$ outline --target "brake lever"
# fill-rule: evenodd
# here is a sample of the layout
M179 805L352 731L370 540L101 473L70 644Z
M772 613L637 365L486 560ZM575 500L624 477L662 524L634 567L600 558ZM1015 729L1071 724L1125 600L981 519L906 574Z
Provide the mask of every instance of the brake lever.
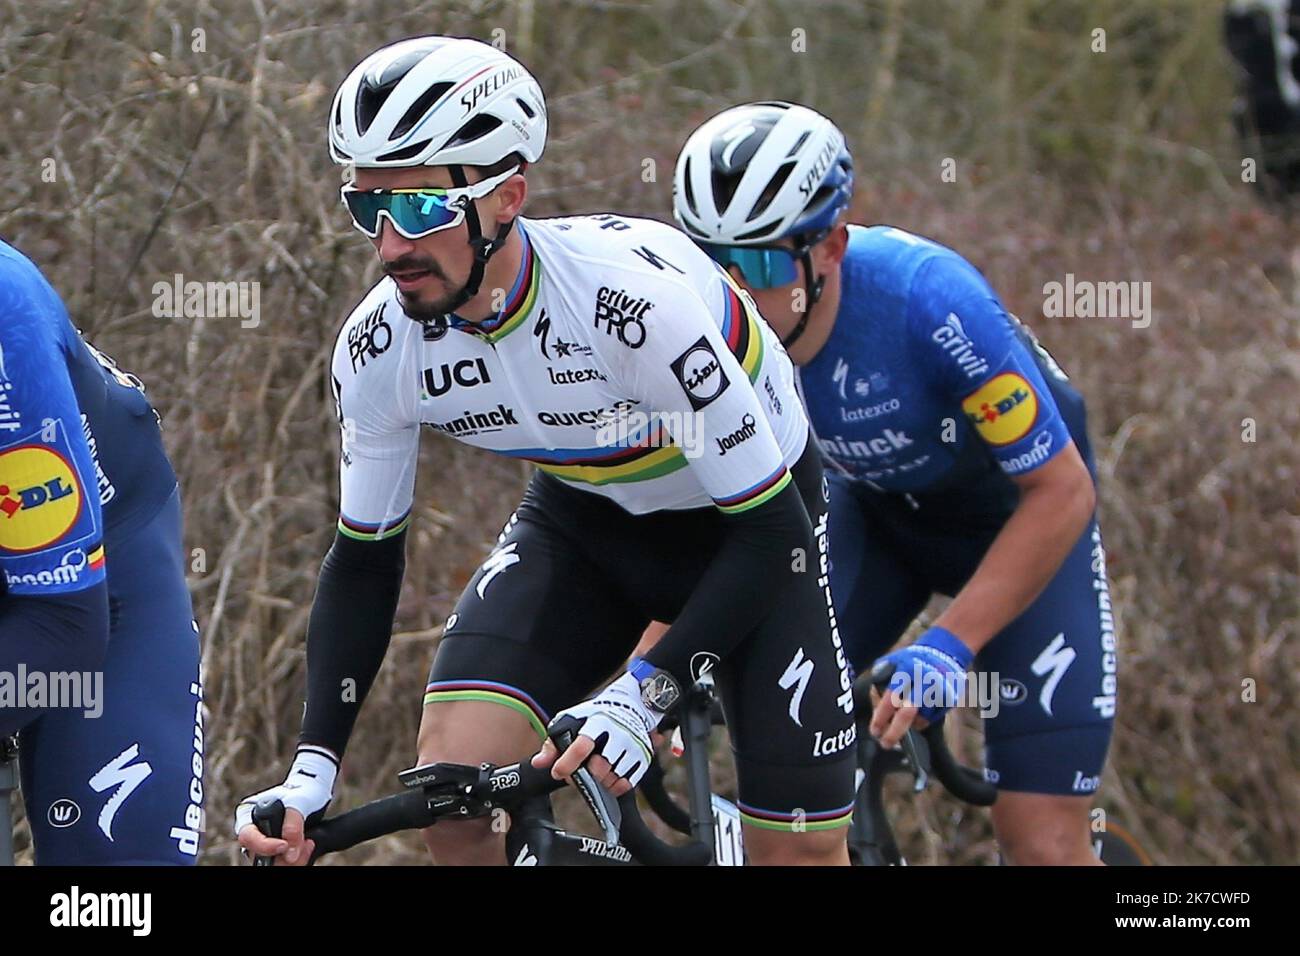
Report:
M920 793L929 783L929 752L919 732L909 728L905 733L899 746L912 770L914 777L913 791ZM871 683L879 693L884 694L896 668L892 662L879 661L871 672Z
M918 793L924 790L928 784L929 777L928 768L928 751L922 756L922 742L919 732L909 729L904 735L900 743L900 747L913 771L914 777L913 791Z
M619 840L622 814L616 799L605 788L595 781L588 768L583 765L571 777L575 789L580 793L600 828L606 843L617 844ZM576 740L576 731L580 725L578 718L564 717L554 723L548 734L561 754Z

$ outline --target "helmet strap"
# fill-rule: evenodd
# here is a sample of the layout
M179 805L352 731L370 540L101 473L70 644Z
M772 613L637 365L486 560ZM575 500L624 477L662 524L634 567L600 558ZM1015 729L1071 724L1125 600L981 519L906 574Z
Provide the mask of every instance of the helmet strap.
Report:
M452 313L478 294L485 272L486 265L491 256L503 246L513 226L513 219L503 224L492 239L483 235L481 224L474 201L468 201L465 208L469 245L474 249L474 260L469 277L459 293L454 298L446 312ZM448 167L454 187L463 188L469 185L462 166L457 164Z
M807 294L805 307L798 321L792 331L781 340L782 347L788 349L799 339L806 329L812 309L819 300L822 294L826 280L825 276L812 277L813 269L810 252L812 246L799 240L802 250L801 259L804 269L804 283Z

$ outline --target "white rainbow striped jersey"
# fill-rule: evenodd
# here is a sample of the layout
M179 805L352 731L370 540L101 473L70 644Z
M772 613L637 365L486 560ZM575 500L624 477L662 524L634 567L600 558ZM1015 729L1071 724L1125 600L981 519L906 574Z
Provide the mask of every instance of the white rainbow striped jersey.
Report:
M452 319L449 328L426 327L404 316L393 280L382 279L352 312L338 337L331 364L342 434L340 529L350 536L374 540L404 528L412 504L421 423L465 443L529 462L576 488L608 497L633 514L713 505L730 514L758 506L783 488L808 439L808 424L794 385L792 363L748 296L685 235L664 223L605 215L515 222L525 244L522 267L497 318L475 325Z

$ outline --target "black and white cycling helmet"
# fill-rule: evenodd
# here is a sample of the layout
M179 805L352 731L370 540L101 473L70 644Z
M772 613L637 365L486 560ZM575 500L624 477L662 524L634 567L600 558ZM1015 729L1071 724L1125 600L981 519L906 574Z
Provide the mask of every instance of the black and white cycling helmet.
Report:
M704 123L689 137L678 158L674 178L674 215L687 233L702 242L729 245L764 245L791 235L813 241L828 232L851 199L853 179L852 161L842 133L829 119L804 106L776 101L747 104L728 109Z
M421 165L456 165L489 166L516 152L530 163L541 157L547 136L547 118L542 89L530 73L512 57L488 44L469 38L430 36L399 41L371 53L350 72L333 98L328 144L334 162L362 167L403 167Z
M373 52L352 69L334 96L329 120L329 150L334 162L359 168L445 166L455 187L469 185L464 166L491 166L516 154L529 164L541 158L547 136L547 117L542 89L532 75L516 60L487 43L467 38L428 36L399 41ZM473 201L465 206L469 244L474 248L474 264L464 287L444 307L451 313L478 294L489 258L504 245L514 221L502 224L493 236L484 236ZM445 323L445 316L430 321Z

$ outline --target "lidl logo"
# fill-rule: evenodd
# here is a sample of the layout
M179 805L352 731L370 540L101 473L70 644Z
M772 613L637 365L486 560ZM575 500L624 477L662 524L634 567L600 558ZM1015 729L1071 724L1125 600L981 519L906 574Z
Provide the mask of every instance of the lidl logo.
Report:
M83 495L71 462L55 450L41 445L24 445L0 452L0 550L19 553L38 551L59 541L75 526L83 506Z
M962 407L983 438L993 445L1008 445L1024 437L1031 429L1037 417L1037 398L1031 385L1022 377L1013 373L1004 373L996 376L974 393L963 400Z

